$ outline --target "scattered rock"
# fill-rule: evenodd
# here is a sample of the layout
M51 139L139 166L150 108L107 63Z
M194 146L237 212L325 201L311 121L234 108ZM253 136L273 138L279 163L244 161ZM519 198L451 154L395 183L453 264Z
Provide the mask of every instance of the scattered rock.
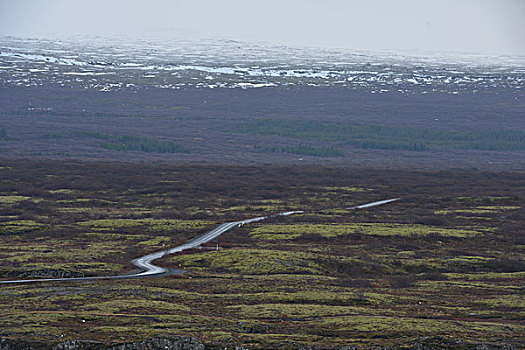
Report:
M40 270L20 271L3 271L0 273L0 277L17 278L64 278L81 277L85 277L84 273L75 271L64 270L60 269L38 269Z
M272 328L268 325L264 324L255 324L243 322L238 322L239 330L242 333L268 333L269 329Z

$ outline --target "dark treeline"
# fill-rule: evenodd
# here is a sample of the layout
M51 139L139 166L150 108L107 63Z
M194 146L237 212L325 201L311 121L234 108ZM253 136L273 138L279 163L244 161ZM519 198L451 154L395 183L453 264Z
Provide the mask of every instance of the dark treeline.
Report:
M100 145L102 148L119 151L135 151L149 153L191 153L191 151L181 145L167 141L162 141L152 138L142 137L130 135L110 135L98 133L85 132L80 133L80 135L91 137L98 139L104 140Z
M320 157L342 157L346 154L342 151L332 147L315 147L301 144L297 146L279 146L267 147L253 146L257 150L262 150L263 152L280 153L287 153L301 155Z
M275 135L303 139L341 142L358 148L371 149L400 150L420 151L433 150L476 150L499 151L516 151L525 149L525 131L519 130L498 130L478 132L465 132L445 130L422 129L406 127L397 127L378 125L355 126L330 122L321 122L310 120L288 119L256 119L241 130L247 133L256 134Z

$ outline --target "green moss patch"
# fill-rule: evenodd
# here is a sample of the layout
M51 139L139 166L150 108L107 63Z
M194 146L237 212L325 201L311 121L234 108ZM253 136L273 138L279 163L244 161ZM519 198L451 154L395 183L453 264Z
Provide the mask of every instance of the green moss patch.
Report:
M172 261L186 267L211 269L217 271L228 271L246 274L278 274L321 273L321 266L313 262L314 255L307 253L275 250L255 249L228 249L230 250L215 251L192 255L183 255L172 259Z
M12 220L14 221L0 222L0 235L7 235L25 233L33 231L40 229L44 227L44 225L36 222L32 220Z
M149 231L159 232L166 231L180 231L200 229L214 225L210 222L201 220L181 220L159 219L151 219L105 219L85 221L77 223L77 225L110 230L116 230L126 228L141 227L146 229Z
M191 309L189 307L178 303L144 299L116 299L108 301L85 304L81 309L85 311L98 311L106 313L138 312L141 310L145 310L153 308L157 313L168 312L187 312Z
M505 206L478 206L474 208L466 209L460 209L438 210L433 213L440 215L455 214L491 214L499 211L516 210L522 208L519 206Z
M15 195L6 195L8 196L2 195L4 196L0 196L0 205L9 205L17 203L23 201L31 199L31 197Z
M364 188L360 187L346 186L341 186L339 187L324 187L325 190L332 191L337 191L353 193L356 192L366 192L373 191L373 189Z
M434 235L446 237L472 237L480 234L480 232L474 230L443 228L424 225L410 224L359 223L349 223L347 224L306 224L284 225L273 224L263 225L253 230L250 234L253 238L269 240L298 238L303 235L313 234L320 235L324 237L334 237L342 235L362 234L380 236L421 236Z
M290 318L294 319L301 318L323 317L332 316L345 316L355 315L368 310L362 307L314 304L303 305L294 303L290 304L284 303L274 303L272 304L240 305L230 306L228 309L245 318L254 319L269 319Z

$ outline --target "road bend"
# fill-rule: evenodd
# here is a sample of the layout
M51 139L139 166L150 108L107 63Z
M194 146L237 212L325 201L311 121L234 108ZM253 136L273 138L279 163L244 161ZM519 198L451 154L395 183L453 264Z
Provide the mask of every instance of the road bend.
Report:
M68 278L29 279L21 280L12 280L0 281L0 284L14 284L25 283L48 282L79 281L88 281L106 279L126 279L148 277L162 275L168 272L167 268L154 265L153 261L157 260L167 255L181 252L185 250L197 248L203 244L213 240L236 227L240 227L247 224L264 220L271 217L286 216L305 213L303 211L289 211L269 216L264 216L220 224L204 234L181 245L168 249L149 254L132 260L131 263L143 271L138 273L121 275L107 276L74 277ZM362 209L376 206L392 202L399 200L399 198L394 198L356 206L347 209Z
M79 281L88 281L104 279L123 279L138 278L166 274L168 269L153 264L153 261L161 258L165 256L186 250L196 248L218 237L224 233L236 227L240 227L250 223L264 220L270 217L285 216L304 213L302 211L288 211L276 215L264 216L248 219L220 224L211 230L198 237L191 240L181 245L168 249L160 251L137 258L130 262L143 271L138 273L112 276L100 276L82 277L60 278L38 279L12 280L0 281L0 284L10 284L25 283L46 282Z

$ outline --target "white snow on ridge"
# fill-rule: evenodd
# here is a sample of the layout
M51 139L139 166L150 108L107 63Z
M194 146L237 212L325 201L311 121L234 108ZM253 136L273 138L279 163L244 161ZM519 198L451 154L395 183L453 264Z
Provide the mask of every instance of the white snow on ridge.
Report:
M47 56L35 54L16 53L6 52L0 52L0 57L6 57L13 58L19 60L39 61L43 61L51 63L55 63L67 65L76 65L83 66L88 64L86 62L78 61L73 59L65 58L58 58L51 56Z
M373 53L344 50L297 49L263 44L249 44L231 41L174 41L167 43L114 43L110 41L99 44L87 41L78 43L38 40L27 40L0 37L0 82L18 85L24 84L39 85L50 83L64 85L71 84L108 89L125 88L140 88L143 78L148 78L148 86L167 88L252 88L301 85L308 86L342 86L365 89L380 93L393 91L407 93L417 91L440 91L450 93L460 91L480 91L488 89L502 89L523 90L525 79L525 57L480 57L471 55L455 56L450 55L426 56Z
M95 75L95 72L88 71L86 72L66 72L62 74L67 75L75 75L82 76L91 75Z
M269 87L273 87L277 86L276 84L272 83L238 83L236 85L242 88L254 88Z

